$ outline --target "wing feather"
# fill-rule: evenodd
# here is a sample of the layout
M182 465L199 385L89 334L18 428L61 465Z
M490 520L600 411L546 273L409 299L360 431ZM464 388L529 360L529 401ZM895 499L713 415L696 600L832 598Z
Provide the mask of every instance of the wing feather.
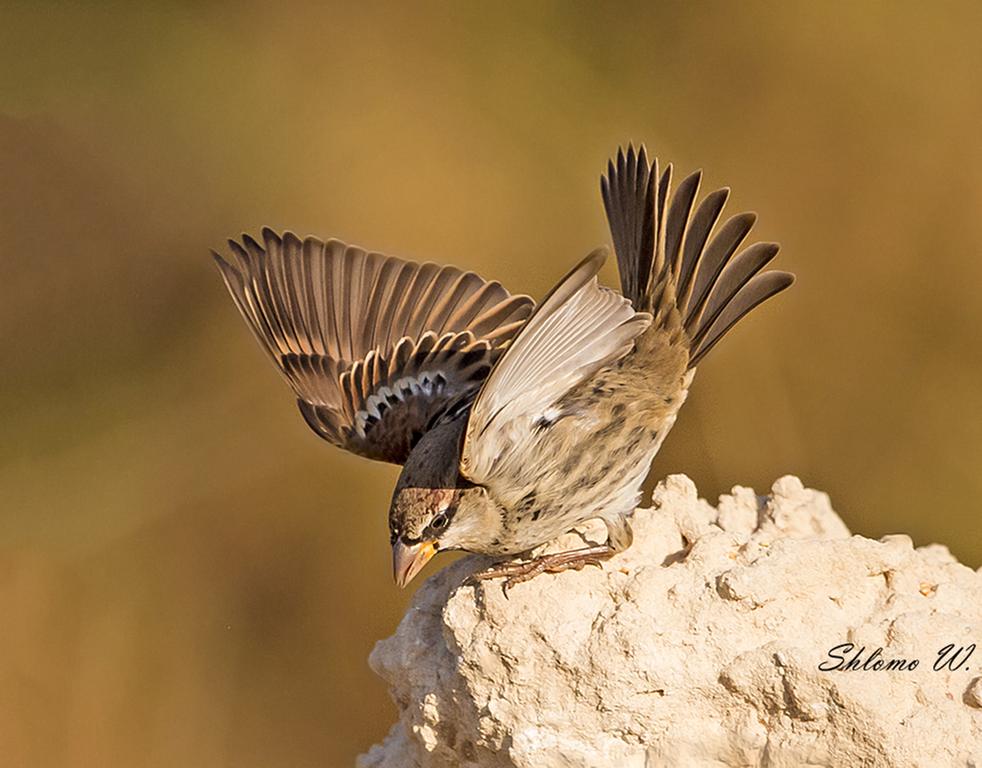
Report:
M615 292L599 286L596 276L606 257L605 248L591 254L565 277L540 304L486 380L471 409L462 453L461 468L464 475L476 483L489 484L517 473L526 453L522 445L536 438L535 425L547 409L575 386L630 351L636 337L650 325L650 314L635 312L629 301Z
M473 399L494 363L532 312L533 302L526 296L512 296L499 284L453 267L409 262L330 240L326 243L310 236L302 240L289 231L281 235L266 227L259 241L245 234L240 242L230 241L231 259L213 253L233 300L257 339L293 388L305 421L321 436L343 448L371 458L402 463L419 437L446 413Z

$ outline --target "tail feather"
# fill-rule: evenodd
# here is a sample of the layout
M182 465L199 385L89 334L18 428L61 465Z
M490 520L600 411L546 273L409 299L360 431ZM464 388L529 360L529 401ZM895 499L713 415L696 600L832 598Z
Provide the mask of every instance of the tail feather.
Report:
M679 294L687 305L694 286L697 267L713 229L718 221L729 195L729 190L724 188L714 191L705 197L688 223L688 229L685 229L685 221L681 227L684 232L684 244L682 250L682 265Z
M789 273L772 271L759 274L778 252L777 243L756 243L738 252L756 221L755 213L741 213L730 218L714 233L730 191L724 188L710 193L693 209L701 180L700 170L682 180L669 204L672 170L670 163L659 176L658 159L649 160L644 145L636 152L631 144L625 153L621 148L601 179L601 189L618 263L622 290L638 310L653 314L652 327L668 331L672 337L682 328L688 339L690 368L694 367L731 327L760 303L790 286L795 277Z
M701 180L701 171L696 171L684 179L677 188L668 212L665 240L665 249L667 253L681 253L683 249L683 241L687 235L686 230ZM677 260L677 283L679 291L679 296L684 296L695 263L687 265L684 253L682 258Z
M653 275L660 275L667 270L668 272L677 273L674 262L666 261L666 212L671 183L673 167L669 163L662 173L658 186L658 192L655 202L656 211L655 216L655 238L656 252L653 262ZM657 175L657 158L654 164L653 175ZM656 299L655 294L651 295L652 300Z
M756 219L756 215L752 213L737 214L728 219L698 257L698 270L694 280L692 293L683 309L686 317L685 323L687 330L694 331L697 327L700 313L711 291L738 248L748 235Z
M694 368L701 360L734 324L761 303L790 286L794 281L795 277L792 273L775 270L771 270L756 276L740 289L715 320L690 358L689 367Z
M601 190L617 259L623 295L631 300L637 310L643 310L642 298L653 270L652 260L655 254L654 182L657 175L657 169L652 173L644 147L636 156L632 145L626 154L619 149L616 161L609 160L607 174L601 178Z
M692 308L695 317L692 323L693 332L691 336L693 346L698 345L708 332L713 323L743 287L775 257L778 251L778 245L771 243L756 243L733 257L719 275L702 306Z

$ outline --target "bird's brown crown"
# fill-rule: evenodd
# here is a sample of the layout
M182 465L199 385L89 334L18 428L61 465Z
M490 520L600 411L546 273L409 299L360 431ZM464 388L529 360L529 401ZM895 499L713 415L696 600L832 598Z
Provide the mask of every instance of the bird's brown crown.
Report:
M430 523L439 514L451 512L459 490L459 444L466 422L465 417L435 427L424 434L407 459L393 494L389 517L390 534L393 541L400 537L409 542L423 538L435 538L441 531L426 531Z

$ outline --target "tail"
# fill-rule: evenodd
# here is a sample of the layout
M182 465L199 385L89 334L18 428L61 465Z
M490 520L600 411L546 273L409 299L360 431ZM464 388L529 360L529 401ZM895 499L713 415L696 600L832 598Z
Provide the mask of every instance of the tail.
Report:
M658 161L649 162L643 145L638 153L629 145L626 155L620 148L615 162L610 160L606 175L601 177L601 189L617 259L623 294L632 301L636 310L650 312L654 318L653 326L663 328L673 336L684 332L689 346L689 368L693 368L733 325L758 305L793 284L794 274L774 270L761 272L780 250L776 243L755 243L736 254L757 219L753 212L732 216L713 234L730 191L726 188L709 193L692 212L702 175L698 170L680 182L669 204L672 170L670 163L659 176Z

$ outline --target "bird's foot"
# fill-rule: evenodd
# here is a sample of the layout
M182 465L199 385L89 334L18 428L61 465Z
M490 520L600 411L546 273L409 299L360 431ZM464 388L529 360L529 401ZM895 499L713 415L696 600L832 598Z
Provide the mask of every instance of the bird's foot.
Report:
M499 565L472 575L472 579L478 582L503 577L502 590L507 598L508 589L517 584L527 581L542 573L557 573L568 570L580 570L587 565L602 567L602 562L615 554L615 550L606 544L539 556L529 561Z

